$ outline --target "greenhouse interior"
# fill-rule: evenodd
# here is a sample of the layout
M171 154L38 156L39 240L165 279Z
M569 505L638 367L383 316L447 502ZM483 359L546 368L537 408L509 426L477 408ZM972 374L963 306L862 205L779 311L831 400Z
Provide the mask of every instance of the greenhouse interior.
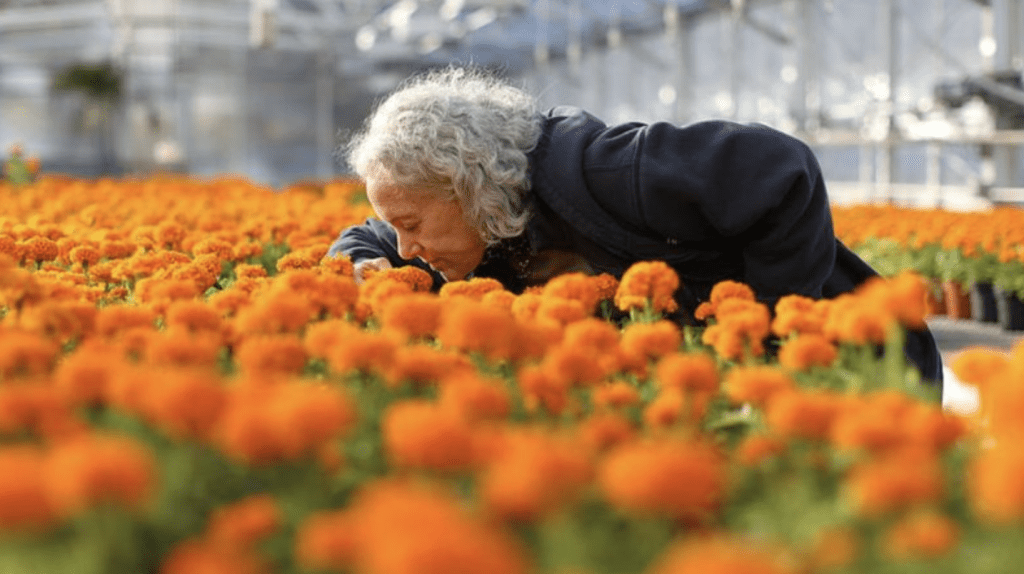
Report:
M1010 574L1024 570L1024 33L1024 0L0 0L0 574ZM409 77L458 79L423 87Z
M490 68L532 91L546 105L578 105L610 123L630 120L684 123L715 118L764 123L800 137L816 148L837 200L887 199L952 206L1024 201L1024 115L1022 13L1020 0L867 0L859 3L828 0L396 0L0 0L0 147L19 143L40 157L45 169L91 176L129 174L168 170L200 175L233 172L274 186L305 178L330 178L348 171L336 152L381 97L411 74L452 63Z

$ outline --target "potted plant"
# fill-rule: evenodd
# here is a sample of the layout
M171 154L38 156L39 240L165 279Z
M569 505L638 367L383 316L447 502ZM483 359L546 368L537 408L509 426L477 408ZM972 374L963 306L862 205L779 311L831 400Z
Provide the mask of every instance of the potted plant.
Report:
M999 264L993 283L996 297L998 320L1001 326L1008 330L1024 330L1024 264L1019 259Z
M995 253L988 251L980 251L973 255L965 258L966 267L972 305L972 317L976 320L984 322L997 322L998 318L993 282L1000 264L998 257Z
M947 315L954 319L968 319L972 317L969 288L970 284L970 274L965 256L959 248L944 248L937 251L936 256L936 267L942 280L942 286L945 297Z

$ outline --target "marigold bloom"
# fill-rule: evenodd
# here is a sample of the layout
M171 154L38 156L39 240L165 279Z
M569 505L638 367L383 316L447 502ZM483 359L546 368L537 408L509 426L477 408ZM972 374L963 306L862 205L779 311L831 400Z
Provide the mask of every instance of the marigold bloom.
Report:
M500 455L488 464L480 480L481 495L488 512L507 520L535 520L556 510L573 499L582 488L589 483L593 470L588 456L571 441L537 433L520 433L510 437Z
M384 303L379 315L380 322L383 329L394 331L410 338L425 337L435 334L439 325L443 304L443 300L432 294L413 293L392 297Z
M538 366L531 366L520 369L516 377L526 408L531 411L535 411L541 407L549 413L556 416L562 414L569 405L568 386L565 381L552 376L546 369L542 369Z
M53 342L36 334L8 329L0 325L0 379L8 379L18 376L30 377L48 373L55 364L59 350L58 346Z
M815 572L833 570L850 566L857 558L863 547L863 542L860 535L853 528L841 526L832 526L821 530L815 537L807 561L807 566Z
M265 296L239 311L234 321L240 332L247 333L275 334L282 333L296 333L314 318L317 310L313 303L300 293L280 291Z
M647 571L647 574L707 574L711 573L732 574L755 573L762 574L796 574L797 570L786 561L784 557L759 546L757 542L736 537L715 536L710 538L688 538L669 547Z
M300 374L307 363L307 356L302 341L294 335L283 334L281 335L262 335L245 338L235 349L235 359L242 371L252 373Z
M602 453L633 440L638 435L637 430L631 421L621 414L609 412L599 412L582 421L577 427L581 442L587 446L595 453Z
M164 331L152 334L143 353L146 361L153 364L214 367L217 363L222 343L222 336L205 333L190 333L182 327L172 327Z
M884 548L887 554L896 559L921 558L934 558L952 551L960 537L960 528L952 519L933 510L920 510L902 518L890 527L885 534Z
M92 266L99 262L101 258L101 255L98 249L88 245L80 245L73 248L69 253L69 260L74 263L82 264L84 266Z
M665 320L661 320L651 323L632 323L623 330L620 346L627 354L648 359L658 358L673 352L677 351L682 342L682 335L678 327L672 322Z
M615 295L615 304L620 310L627 311L634 308L644 309L649 303L653 310L659 312L675 312L678 308L678 304L673 297L680 284L678 276L674 270L662 261L636 262L625 272L621 279Z
M51 261L57 258L59 254L59 249L57 243L50 239L40 236L36 236L27 240L22 243L22 252L27 260L36 262Z
M583 303L577 300L557 297L548 297L542 296L540 303L536 310L535 319L541 321L549 321L560 326L566 326L578 321L583 320L590 316Z
M445 305L436 337L444 346L468 352L479 352L490 360L508 359L514 356L519 345L515 320L511 314L503 310L484 304L468 300Z
M795 371L805 371L812 367L830 367L838 357L838 349L821 334L802 334L783 343L778 352L779 363L785 368Z
M441 286L439 292L439 296L443 298L449 298L459 296L466 297L475 301L481 301L484 295L493 291L499 291L504 289L503 285L497 280L492 278L477 277L467 280L461 280L448 282Z
M899 451L861 464L852 470L846 481L846 486L854 509L863 516L874 516L937 500L943 494L943 480L942 471L934 454L919 449Z
M1014 444L1006 444L978 453L971 462L966 474L968 499L975 514L983 521L998 525L1018 523L1024 518L1024 481L1020 480L1024 473L1024 453Z
M247 464L262 465L312 456L328 441L336 439L348 431L355 419L355 410L349 399L336 389L322 385L291 382L234 389L216 430L215 442L228 455Z
M595 407L602 408L610 408L614 409L638 405L640 402L640 391L633 385L624 381L616 381L593 387L591 398Z
M608 454L598 471L598 482L603 493L614 506L633 512L666 516L690 522L702 522L711 518L723 500L727 484L727 478L721 455L714 447L702 442L667 439L632 443L621 446Z
M252 552L229 548L202 540L187 539L171 548L160 567L159 574L213 574L220 573L243 574L268 574L272 571L268 561L256 555Z
M768 400L765 413L768 424L774 433L783 438L797 438L811 440L826 440L830 435L832 424L841 406L840 398L832 393L817 391L777 392Z
M460 501L439 492L392 481L379 481L363 487L345 513L331 513L330 518L301 525L297 537L300 542L300 560L316 565L365 572L420 574L469 574L483 572L494 574L525 574L529 571L524 549L488 522L466 512Z
M925 318L928 314L927 305L927 286L922 277L916 273L904 271L891 278L874 277L865 282L857 288L856 295L867 300L867 304L880 306L893 316L904 326L914 329L919 329L925 326Z
M723 382L723 389L728 397L735 403L742 403L747 402L760 406L765 404L776 393L792 389L795 385L793 379L782 370L769 366L742 366L733 368L726 376Z
M342 342L328 350L326 357L328 363L333 371L344 374L354 370L364 372L386 373L390 367L392 359L401 343L392 335L385 333L380 333L354 330L347 334Z
M213 371L190 368L180 368L147 373L146 380L135 388L136 397L128 400L128 406L136 408L145 419L172 437L178 439L197 439L204 440L209 438L227 402L228 393L221 378Z
M25 445L0 447L0 529L6 530L39 531L55 525L59 520L60 514L42 479L46 460L43 451L38 448Z
M825 321L825 307L813 299L799 295L789 295L781 297L776 303L775 310L775 316L771 324L771 332L780 337L785 337L793 333L822 333Z
M219 507L214 510L208 521L204 538L213 543L238 548L247 549L276 532L280 528L282 520L281 511L273 497L264 493L250 496L230 504Z
M906 443L905 415L913 405L911 399L902 393L890 392L879 392L857 398L855 401L850 401L837 412L831 431L831 440L833 445L841 449L859 449L871 452L884 452Z
M737 447L735 453L735 458L740 464L750 467L759 465L771 458L779 455L785 452L786 448L786 443L777 437L757 434L747 435Z
M595 276L591 276L590 279L594 284L598 293L599 301L613 300L619 285L619 280L613 275L606 273L602 273Z
M426 384L437 383L443 378L474 369L471 361L464 355L453 352L442 351L426 345L406 345L397 347L391 359L383 369L386 385L397 386L403 382L412 382L418 384Z
M831 340L862 345L871 343L883 344L887 338L890 329L896 325L895 318L888 309L851 294L843 294L830 301L826 311L826 318L822 333Z
M593 314L601 298L598 286L589 275L577 272L560 275L552 279L545 284L541 293L543 298L558 298L579 301L586 315Z
M481 302L510 312L513 304L517 299L517 295L509 291L503 289L501 290L495 290L485 293L481 299Z
M687 396L678 388L661 389L652 401L648 403L643 411L642 417L646 426L651 429L660 430L672 427L682 420L693 420L683 414L684 409L688 408L687 401Z
M95 404L101 402L108 384L121 364L120 358L114 349L97 345L85 345L65 357L58 365L54 372L54 384L73 404Z
M340 254L335 256L328 256L321 259L319 265L321 272L351 277L353 276L354 266L349 256Z
M756 301L755 295L753 289L747 285L741 282L730 280L724 280L717 283L713 286L709 296L708 306L704 308L703 312L696 318L704 319L710 316L715 316L719 305L724 301L728 299L738 299L752 302Z
M600 361L598 356L588 349L577 347L562 343L549 350L541 363L541 368L547 371L552 378L563 381L568 385L590 386L599 382L612 373L607 364Z
M676 388L684 391L713 392L717 391L719 387L719 377L716 363L712 357L704 353L673 353L663 356L656 367L655 380L661 388Z
M234 266L233 270L237 279L248 278L255 279L264 278L268 276L266 269L261 265L240 263Z
M381 432L386 452L392 463L399 467L434 470L444 472L457 472L470 470L477 463L471 427L468 422L461 414L428 402L416 401L405 401L391 404L384 413L381 424Z
M958 352L951 361L950 367L959 380L982 389L986 389L990 383L1002 375L1009 365L1009 356L1005 353L996 349L980 347L969 347Z
M165 325L170 326L181 326L193 332L204 331L219 333L223 326L222 313L207 303L200 301L176 301L168 306L165 312Z
M500 421L506 419L511 411L512 401L503 381L499 379L482 377L468 368L458 373L452 374L444 378L438 403L441 407L453 410L471 422L486 420Z
M543 299L539 293L524 292L524 293L516 297L511 306L510 311L516 319L521 321L534 319L541 304Z
M70 516L101 503L110 502L132 509L137 509L146 503L155 486L156 472L156 461L148 449L136 441L124 437L92 435L58 443L47 456L44 471L44 481L57 509Z

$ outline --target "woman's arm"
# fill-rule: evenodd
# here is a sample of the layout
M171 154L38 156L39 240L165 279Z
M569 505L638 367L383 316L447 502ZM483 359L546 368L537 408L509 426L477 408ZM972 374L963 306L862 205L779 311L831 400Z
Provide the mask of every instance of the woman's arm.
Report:
M444 282L443 278L420 259L406 260L400 257L397 247L397 235L394 229L385 222L369 217L362 225L354 226L345 229L330 247L327 256L347 255L357 267L364 262L374 261L373 268L386 267L377 265L376 260L386 260L391 267L398 267L410 265L420 268L430 273L434 281L434 288L438 289Z

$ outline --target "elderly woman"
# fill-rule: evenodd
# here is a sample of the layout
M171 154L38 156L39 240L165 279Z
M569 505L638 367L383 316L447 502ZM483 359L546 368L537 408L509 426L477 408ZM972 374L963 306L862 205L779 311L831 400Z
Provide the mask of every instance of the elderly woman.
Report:
M719 280L732 279L749 284L763 302L772 305L782 295L799 294L815 298L832 297L849 290L876 273L835 238L824 180L812 151L802 142L765 126L710 120L682 127L666 123L608 125L579 108L559 107L542 113L530 95L484 73L451 67L411 79L379 104L362 132L350 142L348 159L355 172L365 181L368 199L379 217L343 231L329 254L347 254L354 261L357 281L367 270L414 264L431 272L437 288L444 282L480 276L496 278L515 292L570 270L621 275L633 262L662 259L675 269L683 283L677 294L684 321L693 321L692 313ZM928 380L941 382L941 360L931 334L926 329L908 336L907 353Z

